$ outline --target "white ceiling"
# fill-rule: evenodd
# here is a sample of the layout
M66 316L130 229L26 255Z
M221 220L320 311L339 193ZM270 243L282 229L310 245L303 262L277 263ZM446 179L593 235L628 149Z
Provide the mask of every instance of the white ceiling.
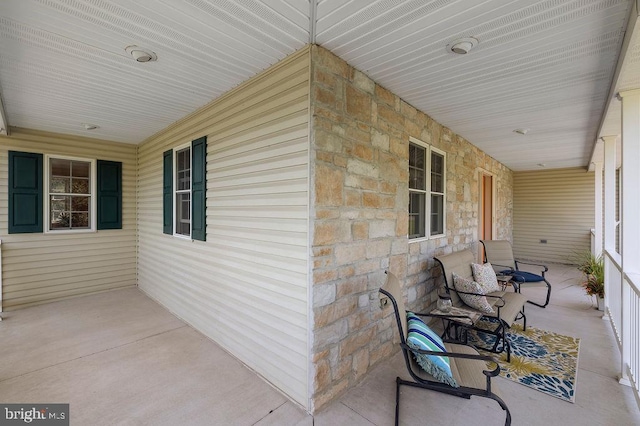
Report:
M1 0L0 5L0 91L8 125L134 143L138 143L311 42L325 47L514 170L536 169L539 162L550 168L588 165L607 102L632 0L290 0ZM446 52L445 46L459 37L476 37L480 44L464 57ZM144 64L136 63L124 50L133 43L156 52L159 61ZM637 39L626 57L640 56ZM638 74L630 73L629 85L640 86ZM512 132L518 127L531 129L524 137ZM99 128L88 133L82 123L98 124Z

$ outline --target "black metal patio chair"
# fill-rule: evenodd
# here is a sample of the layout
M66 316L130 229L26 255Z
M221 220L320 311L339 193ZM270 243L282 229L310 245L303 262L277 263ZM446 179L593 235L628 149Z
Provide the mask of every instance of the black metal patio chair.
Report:
M551 285L544 275L549 270L546 265L539 264L521 261L514 258L512 246L510 242L505 240L480 240L484 247L485 258L485 262L489 262L499 274L511 276L517 292L521 293L523 287L533 283L545 283L547 288L545 303L541 304L528 300L528 303L544 308L549 304L551 292ZM535 266L542 268L541 274L539 275L531 272L523 271L518 268L520 264Z
M387 273L387 281L379 290L380 298L384 306L384 299L390 300L394 310L394 315L400 338L400 343L409 378L396 377L396 394L395 425L398 425L400 412L399 407L401 385L431 390L469 399L473 396L479 396L495 400L506 413L505 425L511 425L511 415L507 406L500 396L497 388L490 379L499 374L500 368L493 358L479 354L475 348L471 346L449 341L444 341L445 352L439 352L415 349L407 344L407 316L398 279L392 273ZM416 354L444 356L449 358L452 376L460 387L456 387L438 381L421 367L416 360ZM493 362L497 366L492 370L487 370L487 362ZM428 317L428 314L414 314L419 316Z

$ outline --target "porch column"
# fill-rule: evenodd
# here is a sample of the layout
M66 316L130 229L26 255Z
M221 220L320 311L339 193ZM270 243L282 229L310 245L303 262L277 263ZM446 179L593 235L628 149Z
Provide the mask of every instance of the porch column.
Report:
M592 254L597 257L601 256L603 251L603 162L598 162L594 163L595 173L595 227L595 232L594 241L592 249Z
M632 286L640 284L640 198L637 193L640 183L640 89L619 92L622 102L622 133L621 208L621 255L623 282L622 301L622 359L623 365L622 380L629 381L627 369L632 363L632 357L637 357L638 348L634 347L633 342L637 342L637 333L632 335L632 329L638 325L633 323L638 317L637 307L638 295Z
M617 136L605 136L602 138L604 141L604 233L604 249L611 253L616 253L616 217L615 213L616 203L616 163L617 159L616 144Z

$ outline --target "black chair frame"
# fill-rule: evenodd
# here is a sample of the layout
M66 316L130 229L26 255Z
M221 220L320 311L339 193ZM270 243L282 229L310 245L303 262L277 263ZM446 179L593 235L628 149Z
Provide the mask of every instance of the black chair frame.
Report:
M513 266L496 264L492 263L492 266L496 267L505 268L500 272L506 275L511 275L515 291L521 293L521 285L527 283L523 280L519 280L517 276L513 276L514 272L520 271L519 266L521 264L540 267L542 270L540 275L547 286L547 290L545 302L542 304L529 300L527 302L539 307L544 308L549 304L551 293L551 285L544 274L549 270L546 265L516 260L514 257L514 261L515 269ZM488 263L487 254L487 250L485 242L486 241L480 240L484 248L484 263Z
M443 273L443 277L447 294L450 294L452 290L459 294L466 294L499 299L493 307L497 310L496 318L498 323L495 329L491 330L473 325L466 327L464 341L466 342L467 331L470 330L495 336L495 343L490 347L475 345L483 350L494 353L503 353L506 349L507 355L507 362L511 362L511 346L506 333L508 326L504 321L500 319L500 308L504 306L505 302L504 297L487 295L459 291L449 285L447 278L446 269L442 263L438 258L434 258L440 266ZM526 330L526 317L523 309L516 317L514 321L523 319L523 330ZM445 329L443 337L451 337L448 333L452 325L450 320L448 325ZM460 337L456 329L455 339L459 339ZM486 318L491 318L486 316L482 316ZM455 324L456 328L459 325Z
M511 425L511 416L510 411L504 401L498 396L491 391L491 378L499 375L500 367L494 359L488 356L460 353L444 352L446 353L414 349L408 346L404 334L398 306L396 301L392 294L382 288L378 291L391 300L393 306L396 323L400 336L400 343L406 367L413 381L406 380L396 376L395 426L399 424L400 407L399 403L400 397L400 386L406 386L436 391L467 399L469 399L473 396L477 396L489 398L495 400L506 413L505 426ZM486 389L479 389L461 386L457 388L452 387L447 384L435 381L427 380L419 376L414 370L410 358L412 352L417 353L431 355L443 355L454 358L468 359L472 359L495 363L497 367L492 370L483 370L483 373L486 377ZM424 317L433 316L424 312L415 314ZM453 341L445 341L451 343L461 343Z

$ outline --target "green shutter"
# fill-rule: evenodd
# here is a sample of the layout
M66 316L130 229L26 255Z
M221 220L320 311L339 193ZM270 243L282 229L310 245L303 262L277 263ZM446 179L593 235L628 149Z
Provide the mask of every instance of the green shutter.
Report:
M163 232L166 234L173 234L173 170L172 166L173 162L173 150L168 150L163 153Z
M192 207L192 224L191 238L195 240L206 241L206 135L200 138L192 141Z
M43 154L9 151L9 174L8 203L9 207L8 218L8 233L43 233Z
M122 229L122 163L102 160L97 160L97 229Z

